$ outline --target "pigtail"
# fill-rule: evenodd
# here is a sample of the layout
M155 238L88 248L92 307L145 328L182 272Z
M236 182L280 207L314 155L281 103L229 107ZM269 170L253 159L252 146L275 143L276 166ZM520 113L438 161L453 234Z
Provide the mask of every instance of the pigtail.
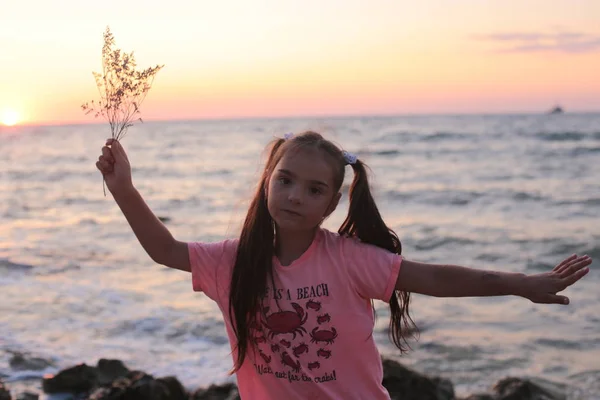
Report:
M232 273L229 300L230 321L237 340L237 355L231 375L240 369L245 359L252 337L252 331L260 330L260 321L257 317L260 310L261 300L266 291L268 278L273 283L272 263L274 236L274 223L268 211L266 190L269 177L274 165L275 156L283 143L284 139L277 139L272 144L264 170L246 216L240 236L235 263Z
M397 254L401 254L402 246L397 234L386 225L382 218L370 191L367 173L365 165L358 159L351 165L354 171L354 177L349 190L349 209L348 214L338 231L340 235L345 236L356 237L363 242L380 247ZM391 314L389 328L390 340L403 352L408 350L407 336L411 332L415 332L416 327L409 313L410 292L395 291L389 301L389 305Z

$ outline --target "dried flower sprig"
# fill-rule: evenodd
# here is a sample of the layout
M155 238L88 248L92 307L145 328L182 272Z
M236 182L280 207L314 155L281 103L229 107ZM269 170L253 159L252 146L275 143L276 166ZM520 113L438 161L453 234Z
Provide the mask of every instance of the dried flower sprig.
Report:
M94 113L96 118L103 117L109 122L112 138L119 140L125 136L127 129L133 125L135 119L143 123L141 117L136 117L140 112L140 107L152 85L155 76L165 65L157 65L141 71L136 70L136 63L133 52L125 53L115 47L115 40L108 26L104 33L104 44L102 48L102 73L93 72L100 97L99 101L86 102L80 106L86 114ZM106 197L105 181L103 177L103 190Z
M135 118L140 112L140 107L152 85L155 76L165 65L158 65L139 71L135 69L137 65L133 53L125 53L115 47L115 40L108 26L104 34L104 44L102 50L102 73L93 72L101 100L84 103L81 107L86 114L94 113L96 117L103 117L109 122L112 138L119 140L126 134L128 128L132 126L135 120L143 122L140 117Z

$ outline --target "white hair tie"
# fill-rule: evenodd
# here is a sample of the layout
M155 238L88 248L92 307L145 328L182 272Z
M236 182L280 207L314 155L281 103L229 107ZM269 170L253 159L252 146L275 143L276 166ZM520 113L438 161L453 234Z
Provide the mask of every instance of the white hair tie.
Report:
M343 156L346 163L349 164L353 165L355 164L357 160L357 156L355 154L345 151L343 151Z

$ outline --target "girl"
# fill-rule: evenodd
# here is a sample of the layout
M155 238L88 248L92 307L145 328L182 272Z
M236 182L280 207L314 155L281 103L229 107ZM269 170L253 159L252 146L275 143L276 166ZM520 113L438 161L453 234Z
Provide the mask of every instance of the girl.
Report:
M406 351L406 339L414 326L409 313L410 292L443 297L518 295L537 303L569 304L567 298L557 294L587 274L592 259L573 255L561 262L552 271L535 275L485 271L452 265L437 265L409 261L401 256L401 244L396 234L384 223L370 192L365 165L352 154L344 152L317 133L307 132L301 135L274 140L266 164L247 214L239 239L213 243L186 243L176 240L148 207L132 183L131 170L125 151L117 140L108 140L96 165L103 175L107 185L144 249L155 262L192 273L193 290L203 292L217 303L223 315L231 347L240 396L244 399L390 399L382 383L382 364L372 333L374 323L373 298L390 303L390 337L401 351ZM349 212L337 234L321 228L321 224L337 207L347 164L354 170L354 178L349 190Z

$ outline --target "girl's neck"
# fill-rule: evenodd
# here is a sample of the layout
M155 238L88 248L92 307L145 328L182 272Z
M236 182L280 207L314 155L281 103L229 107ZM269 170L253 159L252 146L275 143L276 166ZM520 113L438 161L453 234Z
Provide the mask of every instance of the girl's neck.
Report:
M276 230L276 234L275 253L279 261L282 266L289 266L294 261L301 257L308 249L312 243L319 228L307 231L295 231L291 232L287 231Z

